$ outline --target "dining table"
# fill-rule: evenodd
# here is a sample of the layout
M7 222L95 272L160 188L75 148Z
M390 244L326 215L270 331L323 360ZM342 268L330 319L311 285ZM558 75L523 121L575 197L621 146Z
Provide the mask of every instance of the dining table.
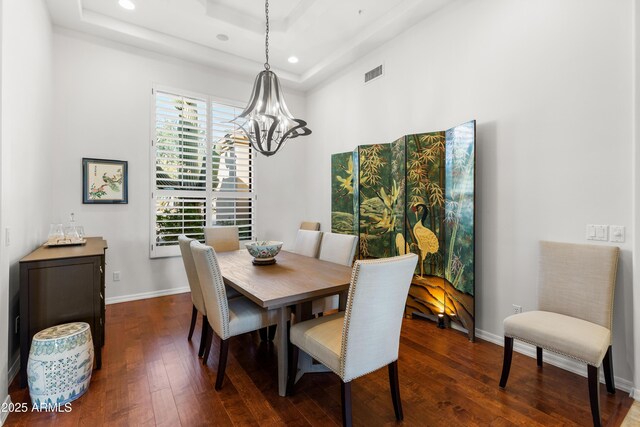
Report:
M288 332L287 323L290 319L290 308L295 307L298 321L310 316L310 302L316 299L338 294L340 298L340 309L344 311L352 271L351 267L329 262L283 250L276 256L276 263L269 265L254 265L252 256L244 248L236 251L220 252L216 254L224 282L261 307L270 310L278 310L276 340L278 368L278 391L280 396L286 396L288 361Z

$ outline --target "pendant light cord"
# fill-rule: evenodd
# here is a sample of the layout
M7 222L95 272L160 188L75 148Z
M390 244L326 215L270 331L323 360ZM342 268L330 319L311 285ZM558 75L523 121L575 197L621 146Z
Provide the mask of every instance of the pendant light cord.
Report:
M266 28L265 47L265 51L266 61L264 65L266 70L270 70L269 59L269 1L265 0L265 4L266 24Z

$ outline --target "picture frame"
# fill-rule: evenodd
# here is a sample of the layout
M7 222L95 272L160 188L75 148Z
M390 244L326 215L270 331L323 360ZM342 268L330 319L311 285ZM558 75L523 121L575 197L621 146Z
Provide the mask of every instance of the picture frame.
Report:
M90 158L82 158L83 170L83 204L128 204L128 161Z

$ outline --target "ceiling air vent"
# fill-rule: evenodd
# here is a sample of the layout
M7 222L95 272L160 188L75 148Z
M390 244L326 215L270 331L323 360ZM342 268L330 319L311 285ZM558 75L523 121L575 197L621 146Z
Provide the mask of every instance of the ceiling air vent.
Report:
M383 75L383 67L384 66L380 65L365 73L365 80L364 78L365 83L370 82L370 81L380 77Z

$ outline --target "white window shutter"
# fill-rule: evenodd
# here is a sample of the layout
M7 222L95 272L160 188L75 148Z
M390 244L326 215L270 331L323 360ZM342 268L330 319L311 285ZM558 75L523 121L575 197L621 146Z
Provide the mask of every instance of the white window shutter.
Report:
M252 240L254 235L254 203L254 172L253 151L249 142L236 125L228 122L240 113L243 109L220 103L213 102L211 110L212 114L212 189L213 193L211 201L212 213L211 220L213 225L238 225L241 240Z
M255 206L253 150L246 139L235 125L228 122L242 110L232 103L218 102L208 96L182 94L178 91L168 91L156 89L154 95L153 134L155 135L151 158L152 163L151 258L180 255L177 240L180 233L204 242L203 228L208 225L236 225L240 228L240 240L253 240L255 233Z

